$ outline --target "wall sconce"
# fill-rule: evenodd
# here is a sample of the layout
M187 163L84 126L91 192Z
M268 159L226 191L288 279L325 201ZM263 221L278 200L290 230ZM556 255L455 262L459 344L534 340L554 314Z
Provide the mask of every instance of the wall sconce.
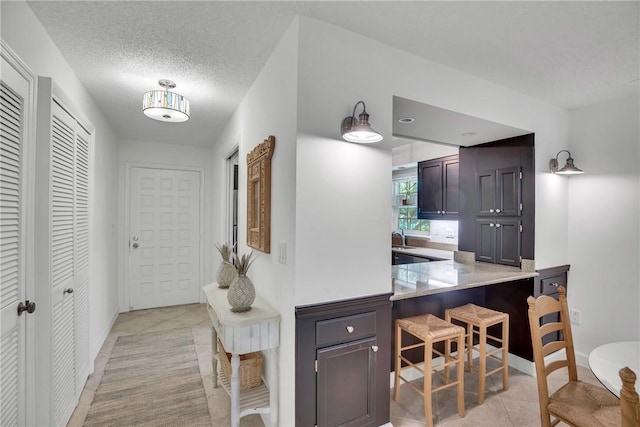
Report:
M369 122L369 115L366 111L366 107L364 101L359 101L354 107L352 115L343 119L341 126L341 134L343 139L349 142L362 143L373 143L381 141L383 139L382 135L372 128ZM356 109L359 104L362 104L363 110L358 117L358 119L355 118L355 113Z
M582 170L574 166L574 160L571 156L571 153L567 150L563 150L558 152L555 158L550 159L549 165L552 173L556 174L567 175L580 174L584 173ZM568 157L564 166L560 169L558 169L558 156L564 152L568 153Z

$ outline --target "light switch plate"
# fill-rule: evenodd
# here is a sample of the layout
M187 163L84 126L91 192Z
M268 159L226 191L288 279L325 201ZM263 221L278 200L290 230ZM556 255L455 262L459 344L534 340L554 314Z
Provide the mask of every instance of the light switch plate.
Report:
M279 242L278 245L278 261L282 264L286 264L286 243L284 242Z

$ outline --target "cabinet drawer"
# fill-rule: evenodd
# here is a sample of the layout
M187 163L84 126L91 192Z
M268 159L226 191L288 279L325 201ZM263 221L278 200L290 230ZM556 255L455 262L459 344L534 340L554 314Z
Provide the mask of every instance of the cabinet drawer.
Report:
M540 279L540 283L539 294L542 295L549 295L557 293L557 289L560 285L566 288L566 274L558 275Z
M346 342L370 336L376 333L376 312L367 312L355 315L342 317L326 320L316 322L316 346L320 347L332 344Z

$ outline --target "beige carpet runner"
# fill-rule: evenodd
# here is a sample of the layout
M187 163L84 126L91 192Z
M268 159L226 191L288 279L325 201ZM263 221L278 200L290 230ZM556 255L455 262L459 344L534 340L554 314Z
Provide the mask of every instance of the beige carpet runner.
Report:
M142 426L212 426L195 350L193 337L190 327L159 332L118 337L83 426L109 427Z

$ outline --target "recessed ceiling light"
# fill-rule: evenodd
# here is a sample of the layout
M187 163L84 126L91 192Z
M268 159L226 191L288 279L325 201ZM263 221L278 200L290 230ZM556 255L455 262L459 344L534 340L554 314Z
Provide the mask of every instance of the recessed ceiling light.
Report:
M415 119L411 117L404 117L397 120L399 121L397 122L405 124L412 123L416 120Z
M476 133L474 132L466 132L461 134L463 135L461 136L467 137L476 135Z

